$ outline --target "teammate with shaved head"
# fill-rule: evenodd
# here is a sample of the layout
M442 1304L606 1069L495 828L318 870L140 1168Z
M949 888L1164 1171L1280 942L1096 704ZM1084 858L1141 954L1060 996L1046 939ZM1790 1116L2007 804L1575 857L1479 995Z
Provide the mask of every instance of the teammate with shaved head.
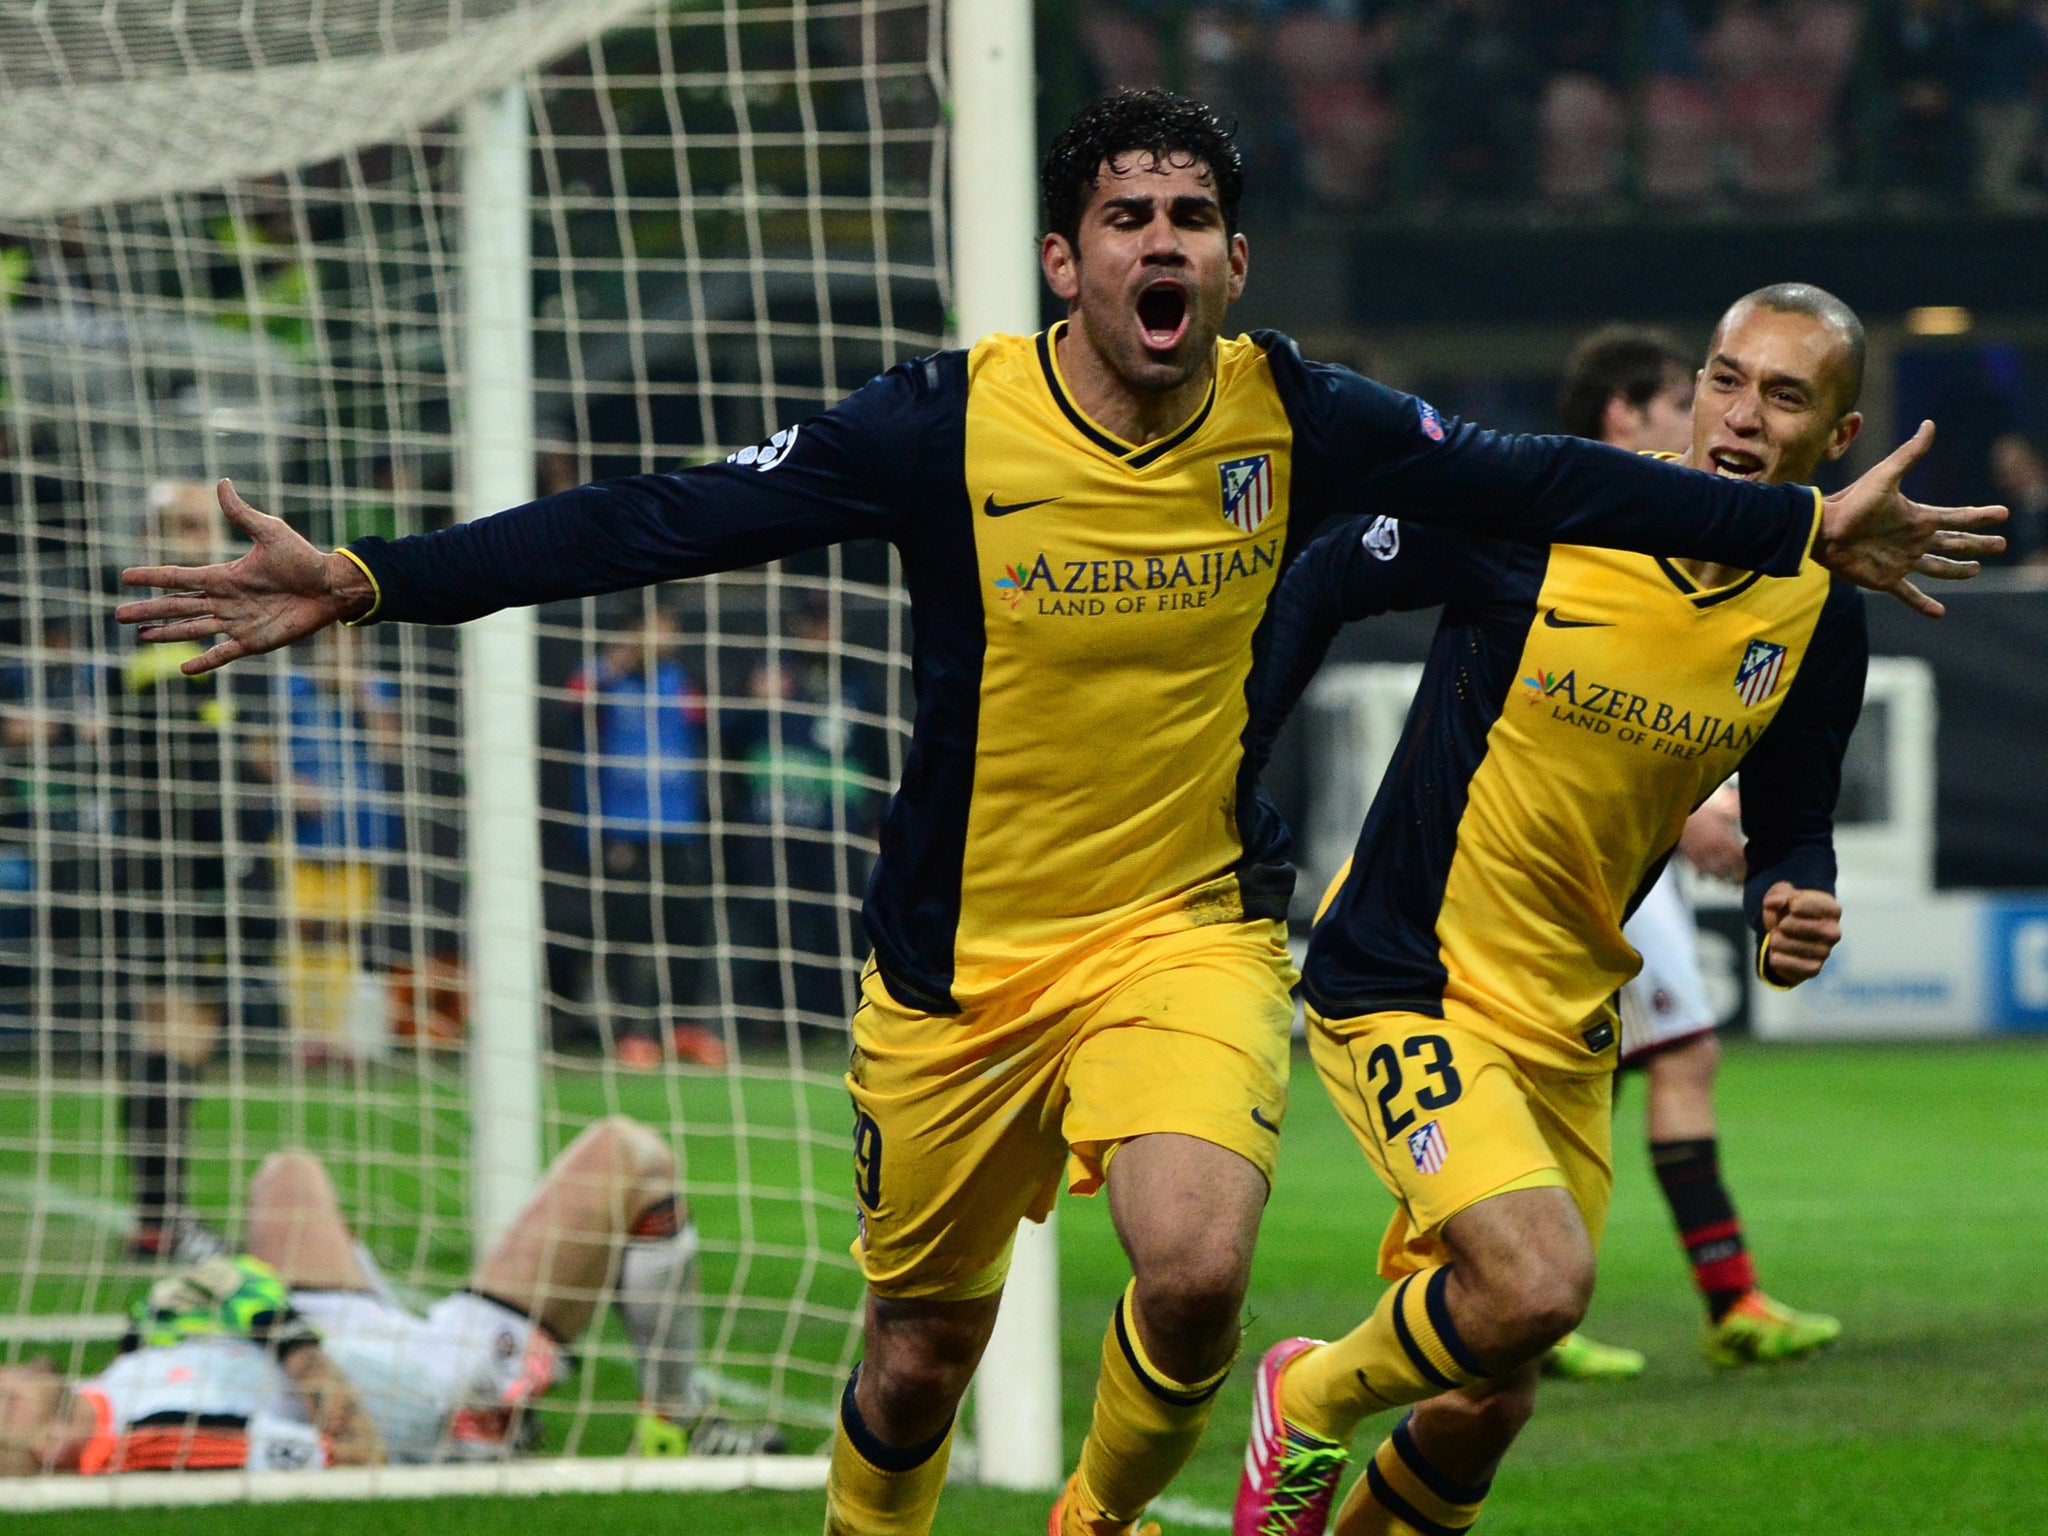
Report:
M1861 707L1867 649L1861 594L1813 561L1780 580L1737 564L1444 538L1436 529L1356 518L1318 538L1284 578L1255 690L1246 751L1255 767L1342 623L1396 609L1445 608L1406 728L1350 861L1326 896L1303 968L1311 1051L1325 1086L1399 1206L1380 1243L1380 1273L1394 1283L1361 1326L1336 1342L1284 1339L1261 1360L1237 1536L1321 1536L1358 1424L1372 1414L1413 1405L1373 1454L1335 1521L1336 1536L1461 1532L1477 1521L1497 1467L1534 1409L1539 1362L1584 1318L1611 1193L1612 1086L1620 1035L1612 997L1640 965L1622 926L1661 874L1690 814L1740 767L1748 875L1744 896L1764 983L1789 988L1817 976L1840 936L1832 829L1843 755ZM1804 285L1779 285L1740 299L1717 326L1693 401L1684 467L1723 479L1792 484L1844 453L1857 436L1862 327L1836 298ZM1710 1353L1758 1359L1765 1309L1754 1301L1715 1329ZM1728 1236L1696 1188L1679 1217L1702 1244ZM1900 475L1930 440L1926 428L1881 468Z
M1624 936L1642 957L1642 969L1619 993L1621 1066L1642 1071L1646 1081L1645 1121L1651 1161L1709 1315L1705 1351L1722 1368L1802 1358L1834 1341L1841 1325L1832 1317L1792 1309L1763 1293L1719 1160L1713 1091L1720 1057L1715 1013L1701 968L1695 918L1674 864L1661 876L1624 925ZM1693 440L1692 410L1697 370L1661 332L1615 325L1594 333L1573 350L1559 392L1559 419L1563 430L1638 451L1685 454ZM1742 303L1783 314L1803 314L1843 338L1835 364L1844 415L1856 405L1862 330L1853 313L1822 291L1801 285L1782 285L1747 296ZM1737 792L1729 784L1689 817L1676 852L1707 877L1740 881L1745 871ZM1578 1380L1630 1380L1646 1368L1643 1354L1572 1332L1542 1362L1547 1373ZM1714 338L1717 358L1727 329L1724 323Z

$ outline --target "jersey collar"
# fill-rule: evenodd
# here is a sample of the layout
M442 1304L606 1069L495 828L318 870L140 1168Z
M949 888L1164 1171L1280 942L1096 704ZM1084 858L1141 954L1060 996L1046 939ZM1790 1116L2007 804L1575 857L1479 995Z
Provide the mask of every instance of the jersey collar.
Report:
M1746 592L1763 578L1759 572L1746 573L1734 582L1713 588L1703 588L1672 560L1657 555L1655 562L1664 575L1695 608L1703 610L1731 600Z
M1715 588L1703 588L1672 560L1660 555L1653 558L1659 569L1671 583L1696 609L1705 610L1738 597L1762 579L1761 572L1746 573L1735 581ZM1682 456L1668 451L1653 451L1644 455L1669 463L1678 463Z
M1217 391L1217 375L1213 369L1209 389L1200 407L1184 424L1168 435L1144 445L1131 445L1095 423L1072 399L1057 365L1056 342L1068 324L1063 319L1035 338L1042 372L1053 400L1076 430L1092 444L1133 469L1145 469L1191 438L1205 422L1214 405Z

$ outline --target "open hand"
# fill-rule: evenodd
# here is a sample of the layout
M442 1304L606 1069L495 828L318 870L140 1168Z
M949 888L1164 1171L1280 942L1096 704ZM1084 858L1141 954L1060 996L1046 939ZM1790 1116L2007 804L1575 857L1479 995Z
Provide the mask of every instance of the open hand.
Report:
M208 651L180 665L183 673L197 676L244 657L262 654L300 640L335 622L368 613L375 593L361 570L344 555L322 553L281 519L258 512L239 497L229 479L218 482L220 506L231 523L254 541L254 547L235 561L200 567L161 566L128 568L120 574L123 586L169 589L168 595L123 604L115 611L118 622L140 626L139 639L152 642L216 640Z
M1790 881L1778 881L1765 894L1762 906L1763 931L1768 944L1765 967L1770 979L1783 986L1793 986L1817 976L1840 938L1841 904L1830 892L1795 888Z
M2008 512L2002 505L1954 508L1924 506L1907 498L1899 488L1904 473L1926 453L1934 438L1934 423L1924 420L1914 436L1849 486L1824 502L1821 534L1813 552L1817 561L1860 587L1889 592L1926 617L1940 617L1945 609L1907 578L1915 574L1937 580L1966 580L1979 573L1979 560L2004 550L2004 538L1980 531L2004 522Z

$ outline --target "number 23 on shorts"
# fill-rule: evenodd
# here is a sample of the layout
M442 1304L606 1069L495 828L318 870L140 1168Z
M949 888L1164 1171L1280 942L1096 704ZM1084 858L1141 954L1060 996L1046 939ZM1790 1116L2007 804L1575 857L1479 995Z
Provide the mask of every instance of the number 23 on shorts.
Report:
M1434 1112L1452 1105L1463 1095L1463 1082L1454 1063L1450 1043L1440 1034L1415 1034L1398 1043L1384 1042L1373 1048L1367 1062L1368 1082L1379 1085L1375 1097L1384 1136L1389 1143L1416 1123L1419 1111ZM1404 1089L1411 1105L1403 1107Z

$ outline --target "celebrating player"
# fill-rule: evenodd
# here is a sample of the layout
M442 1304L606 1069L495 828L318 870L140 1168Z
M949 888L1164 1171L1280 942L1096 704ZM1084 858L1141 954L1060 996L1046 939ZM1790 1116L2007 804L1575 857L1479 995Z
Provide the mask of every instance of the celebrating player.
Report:
M323 1166L303 1150L271 1155L250 1183L246 1258L212 1258L154 1286L125 1351L92 1380L67 1385L47 1366L0 1367L0 1474L299 1467L495 1458L517 1451L528 1428L527 1406L553 1382L563 1346L582 1336L600 1297L610 1292L638 1358L642 1400L634 1447L640 1454L741 1454L782 1450L779 1431L710 1418L693 1372L697 1351L696 1232L679 1214L674 1155L647 1127L619 1116L590 1125L559 1157L497 1247L476 1266L467 1287L417 1317L392 1300L352 1239Z
M1611 1096L1618 1032L1611 996L1638 968L1621 924L1661 872L1691 812L1740 765L1749 875L1744 895L1766 983L1791 987L1818 973L1840 935L1831 824L1844 751L1861 707L1868 648L1860 593L1813 562L1779 581L1734 565L1452 538L1427 527L1358 518L1327 533L1292 567L1275 602L1274 638L1256 679L1247 759L1255 765L1343 622L1399 608L1445 607L1415 702L1352 859L1327 895L1304 966L1312 1054L1324 1083L1399 1206L1380 1244L1380 1272L1395 1283L1363 1325L1333 1344L1298 1338L1275 1344L1259 1365L1251 1447L1235 1513L1238 1536L1321 1536L1356 1424L1374 1412L1417 1403L1374 1454L1336 1521L1338 1536L1461 1531L1476 1521L1494 1470L1533 1409L1538 1360L1584 1317L1611 1191ZM1796 481L1845 451L1858 433L1863 329L1845 304L1818 289L1790 283L1749 294L1722 317L1701 375L1686 466L1723 480ZM1886 461L1896 475L1919 455L1924 435Z
M1206 108L1151 91L1097 102L1064 128L1045 162L1042 267L1069 318L1037 337L1004 336L899 365L837 406L719 464L585 487L421 539L360 541L328 557L224 490L224 505L258 547L232 566L131 571L129 582L179 590L121 610L151 638L219 637L198 669L280 646L336 621L459 622L491 611L745 565L842 539L888 538L899 551L913 607L916 719L903 784L887 811L864 917L875 951L853 1022L857 1244L870 1292L864 1357L844 1391L827 1493L829 1532L915 1536L931 1527L956 1409L992 1327L1017 1220L1049 1211L1061 1177L1083 1194L1104 1185L1135 1277L1106 1327L1094 1422L1052 1522L1067 1533L1125 1533L1191 1453L1237 1347L1239 1310L1284 1114L1292 973L1281 926L1292 881L1282 828L1242 768L1247 682L1280 572L1323 515L1377 511L1474 534L1615 544L1792 575L1808 553L1931 609L1905 575L1965 575L1998 511L1922 509L1874 475L1820 508L1810 492L1713 480L1590 443L1492 436L1340 369L1310 364L1280 335L1217 340L1247 273L1238 149Z
M1695 922L1676 869L1668 868L1632 912L1622 932L1642 960L1642 970L1622 988L1619 1000L1621 1066L1642 1068L1647 1080L1646 1125L1651 1161L1708 1311L1707 1358L1723 1368L1795 1359L1824 1347L1840 1334L1836 1318L1793 1310L1763 1293L1719 1165L1713 1090L1720 1056L1712 1007L1701 972ZM1562 430L1636 451L1682 454L1691 446L1695 372L1668 338L1655 331L1611 326L1587 337L1573 352L1560 387L1559 412ZM1728 785L1694 813L1679 841L1677 854L1706 875L1740 881L1744 868L1735 790ZM1575 1330L1545 1356L1545 1371L1572 1379L1622 1379L1639 1375L1646 1362L1638 1351L1602 1344ZM1773 477L1802 480L1813 468L1793 465ZM1846 310L1840 318L1860 343L1860 328Z

